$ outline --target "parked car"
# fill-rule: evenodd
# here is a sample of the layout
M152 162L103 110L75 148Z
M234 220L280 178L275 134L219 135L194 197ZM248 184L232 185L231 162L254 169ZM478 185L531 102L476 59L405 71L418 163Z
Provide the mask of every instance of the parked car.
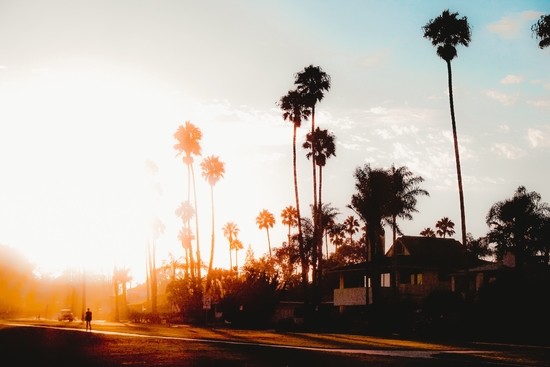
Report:
M67 321L71 322L74 320L74 316L71 310L72 309L63 309L59 311L58 317L58 321Z

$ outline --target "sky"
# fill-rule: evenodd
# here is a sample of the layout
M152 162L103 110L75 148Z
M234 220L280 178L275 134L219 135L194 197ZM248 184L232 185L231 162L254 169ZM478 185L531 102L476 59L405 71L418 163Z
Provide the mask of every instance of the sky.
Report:
M187 171L180 157L176 157L174 132L188 120L203 131L202 156L195 159L201 257L207 264L211 238L210 187L201 176L198 163L208 156L218 156L225 164L225 177L214 186L215 220L215 267L229 267L228 244L220 228L232 221L240 228L239 239L259 257L268 251L266 231L258 229L254 220L263 208L273 213L277 222L270 231L271 245L276 248L287 236L279 214L286 206L295 205L292 169L292 124L283 120L275 103L294 86L294 74L309 65L320 66L331 78L332 86L316 109L316 125L336 135L336 157L329 160L323 172L323 201L339 209L339 222L354 213L347 207L354 192L353 170L367 163L374 167L405 166L425 180L421 185L431 197L419 197L414 220L399 223L405 235L416 235L445 216L456 222L454 238L460 240L460 215L449 109L446 65L423 34L422 26L446 9L466 17L473 30L470 47L458 46L458 57L452 61L454 99L464 187L467 231L477 238L488 233L485 217L493 203L511 197L520 184L541 194L543 202L550 202L550 71L550 49L540 50L530 28L542 14L550 13L548 0L404 1L252 1L0 1L0 243L19 249L46 274L73 267L110 274L114 265L130 267L135 282L143 281L150 216L156 214L167 228L157 241L158 266L169 254L184 255L176 236L182 224L173 212L187 196ZM298 176L302 213L312 202L311 167L303 149L298 148ZM152 195L143 165L149 159L159 167L154 179L162 186L162 196ZM298 132L299 146L307 133L306 124ZM239 265L244 263L245 250L239 252Z

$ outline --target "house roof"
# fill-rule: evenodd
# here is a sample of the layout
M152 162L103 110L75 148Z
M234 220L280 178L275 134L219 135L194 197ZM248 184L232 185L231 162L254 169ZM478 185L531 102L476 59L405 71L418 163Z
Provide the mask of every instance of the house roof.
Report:
M381 269L395 267L416 269L423 268L449 270L457 270L464 267L467 259L467 252L465 247L461 243L454 239L450 238L438 238L418 236L402 236L392 245L379 265ZM329 271L331 273L366 271L366 263L361 263L336 268ZM396 256L394 257L394 252L395 250Z
M461 243L454 239L450 238L442 238L418 236L404 236L397 239L387 253L385 258L390 258L394 261L396 265L405 266L425 267L436 268L461 268L465 263L467 250ZM396 255L394 260L394 251Z

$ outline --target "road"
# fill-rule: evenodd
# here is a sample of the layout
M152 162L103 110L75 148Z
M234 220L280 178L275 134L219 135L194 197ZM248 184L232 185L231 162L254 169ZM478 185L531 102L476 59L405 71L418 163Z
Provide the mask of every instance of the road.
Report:
M115 366L126 365L159 366L332 366L441 366L550 366L550 348L546 346L510 345L490 343L431 343L409 340L380 338L357 335L300 333L278 333L271 331L252 331L221 328L173 327L163 326L155 327L138 324L93 323L94 331L86 333L82 324L24 320L15 322L0 322L0 354L8 361L14 361L14 365L46 365Z

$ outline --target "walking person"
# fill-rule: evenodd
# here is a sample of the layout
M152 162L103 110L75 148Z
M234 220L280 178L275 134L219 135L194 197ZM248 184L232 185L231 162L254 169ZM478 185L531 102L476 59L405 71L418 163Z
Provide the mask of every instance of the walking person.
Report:
M86 327L86 331L88 331L88 328L91 332L92 328L91 324L92 318L92 313L88 307L87 310L85 314Z

